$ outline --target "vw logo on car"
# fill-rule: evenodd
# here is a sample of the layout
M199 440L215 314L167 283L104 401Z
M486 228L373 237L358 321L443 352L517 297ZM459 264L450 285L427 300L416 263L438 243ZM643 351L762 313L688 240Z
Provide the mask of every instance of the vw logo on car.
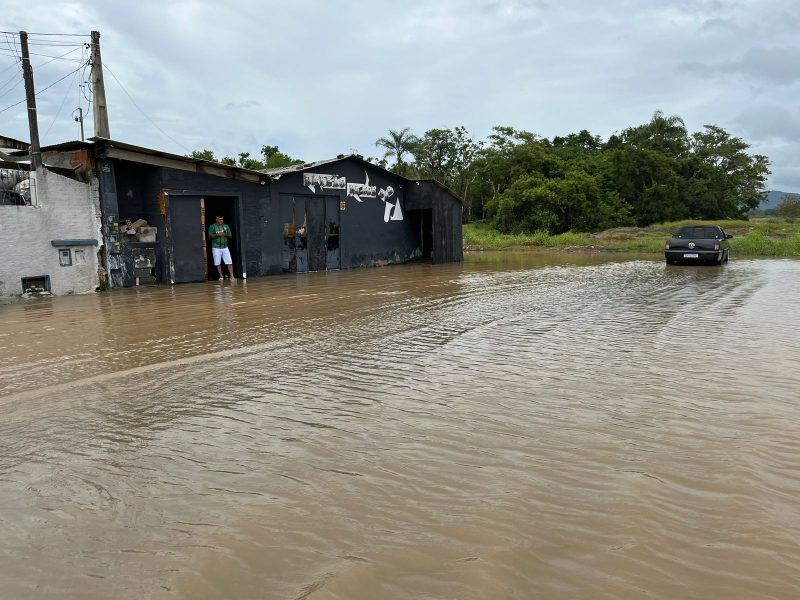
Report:
M694 249L696 245L694 242L689 242L688 246L689 248L690 249Z

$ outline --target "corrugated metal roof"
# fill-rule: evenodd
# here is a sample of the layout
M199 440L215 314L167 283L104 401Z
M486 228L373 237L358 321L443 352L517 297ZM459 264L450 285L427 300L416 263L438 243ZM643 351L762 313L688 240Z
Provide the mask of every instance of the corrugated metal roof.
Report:
M225 164L162 151L150 148L143 147L111 139L93 137L85 141L73 140L40 148L43 153L50 152L67 151L93 147L115 148L132 152L195 164L205 165L217 168L241 172L263 177L264 173L260 171ZM28 152L18 150L7 154L19 156Z
M279 176L288 173L304 171L328 164L337 162L348 159L355 159L361 162L366 163L373 167L386 171L378 166L370 163L358 155L352 154L340 155L336 158L322 160L311 162L295 164L284 167L268 169L261 171L271 176Z
M197 164L201 164L223 169L228 169L256 175L263 176L263 172L227 164L184 156L144 147L137 146L119 141L102 138L91 138L89 139L97 144L112 148L116 148L169 159L182 161Z
M284 174L304 171L345 160L355 160L365 165L409 182L420 181L430 182L446 191L464 205L464 200L452 190L435 179L410 179L367 161L362 156L354 154L340 155L335 158L303 163L259 171L226 164L179 155L109 139L93 137L86 141L70 141L54 145L43 147L41 152L71 150L99 145L150 155L197 164L202 164L220 168L229 169L261 176L266 175L275 180ZM28 152L16 151L7 153L13 155L20 155Z
M409 182L429 182L446 191L454 198L463 205L465 202L458 194L440 182L434 179L410 179L369 162L359 155L353 154L340 155L336 158L298 164L280 168L268 169L262 171L272 178L276 179L285 174L297 172L301 172L319 167L325 165L338 162L349 159L358 161L375 169L382 171Z

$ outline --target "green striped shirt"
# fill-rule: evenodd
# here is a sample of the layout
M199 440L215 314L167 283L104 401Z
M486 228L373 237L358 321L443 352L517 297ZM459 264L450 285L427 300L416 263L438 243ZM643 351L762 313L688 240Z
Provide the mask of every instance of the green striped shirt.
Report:
M209 236L213 234L225 232L229 237L232 236L231 230L227 224L219 225L215 223L210 226L208 230ZM212 248L226 248L228 238L224 237L217 237L212 239Z

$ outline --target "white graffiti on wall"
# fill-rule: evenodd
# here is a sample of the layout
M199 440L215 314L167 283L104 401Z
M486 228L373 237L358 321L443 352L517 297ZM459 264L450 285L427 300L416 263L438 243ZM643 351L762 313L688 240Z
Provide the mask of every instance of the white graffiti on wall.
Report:
M400 199L390 200L396 195L393 186L378 189L376 185L370 185L368 174L365 170L365 183L348 183L345 177L330 174L310 173L303 173L303 185L316 194L316 189L346 190L346 195L355 199L359 202L363 202L362 198L379 198L384 204L384 222L403 220L403 214L400 203Z
M347 185L345 177L340 177L336 175L312 173L303 173L303 185L308 188L314 193L316 193L316 187L323 189L328 189L345 190Z
M396 220L403 221L403 215L399 198L393 204L390 200L394 194L394 190L391 186L387 186L387 188L381 188L378 192L378 198L383 201L385 205L384 216L384 222L387 222L391 220Z
M371 186L369 183L369 176L365 170L365 183L347 183L347 196L351 196L360 202L363 202L361 198L375 198L376 196L377 186Z

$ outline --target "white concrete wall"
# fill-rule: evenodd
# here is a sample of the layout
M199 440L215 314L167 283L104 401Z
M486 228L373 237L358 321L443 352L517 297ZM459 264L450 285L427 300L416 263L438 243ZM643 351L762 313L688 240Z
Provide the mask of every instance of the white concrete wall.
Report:
M71 246L72 266L61 266L59 262L59 248L52 246L51 240L64 239L94 239L102 244L98 186L93 176L91 184L79 182L41 168L34 178L36 198L33 206L0 206L0 238L2 245L0 256L0 296L12 296L22 294L21 278L49 275L51 293L59 295L94 291L98 285L98 246Z

